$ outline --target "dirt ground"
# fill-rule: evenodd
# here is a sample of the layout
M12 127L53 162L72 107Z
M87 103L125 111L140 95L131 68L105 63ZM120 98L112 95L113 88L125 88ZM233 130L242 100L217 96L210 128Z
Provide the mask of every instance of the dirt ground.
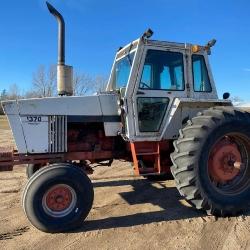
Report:
M250 213L232 218L216 218L190 208L178 193L173 181L151 182L143 178L133 177L131 165L117 160L111 167L98 167L92 177L95 190L95 199L93 207L83 227L73 233L47 234L39 231L31 226L23 213L20 202L21 193L26 181L25 167L16 167L13 172L0 172L0 249L109 249L224 249L250 249ZM13 143L11 133L5 121L0 117L0 146Z

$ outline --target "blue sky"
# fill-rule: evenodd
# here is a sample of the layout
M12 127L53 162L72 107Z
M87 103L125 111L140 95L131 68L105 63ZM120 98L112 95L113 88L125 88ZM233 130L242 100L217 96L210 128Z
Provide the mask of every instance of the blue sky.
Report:
M210 61L220 97L225 90L230 92L232 96L238 96L245 100L250 102L250 1L244 0L213 0L207 1L199 0L156 0L152 1L110 0L103 1L91 0L49 0L53 5L63 13L66 23L66 64L73 65L76 70L90 74L109 75L115 52L119 46L124 45L140 36L146 28L151 27L154 32L153 39L204 44L212 38L217 38L217 44L213 49ZM9 0L1 2L0 17L0 90L6 88L15 82L22 89L28 89L31 85L33 72L42 64L46 66L57 62L57 45L56 38L57 26L55 20L49 13L43 0Z

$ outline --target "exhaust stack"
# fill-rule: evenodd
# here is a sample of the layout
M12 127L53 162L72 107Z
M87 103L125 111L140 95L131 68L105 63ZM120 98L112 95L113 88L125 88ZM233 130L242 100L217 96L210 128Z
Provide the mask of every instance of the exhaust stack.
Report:
M46 2L49 12L57 19L58 23L58 54L57 75L57 85L58 95L66 95L70 96L73 95L73 67L71 66L65 65L65 24L64 20L62 16L50 3Z

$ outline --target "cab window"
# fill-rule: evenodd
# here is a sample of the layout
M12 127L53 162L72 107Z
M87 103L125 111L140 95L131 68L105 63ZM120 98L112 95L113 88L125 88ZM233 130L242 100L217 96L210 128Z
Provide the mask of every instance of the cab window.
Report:
M179 90L184 90L184 74L183 57L183 53L165 51L155 50L148 50L146 56L141 78L140 85L140 89L166 90L170 91Z
M193 75L193 79L194 91L199 92L211 92L212 90L210 81L205 61L203 56L201 55L192 55L192 61Z
M115 81L114 85L116 89L121 88L123 88L127 86L130 73L134 58L135 53L133 52L130 54L129 54L116 62L115 66L114 77Z
M139 131L142 132L155 132L159 131L165 114L169 103L169 98L165 97L139 97L137 100L138 113Z

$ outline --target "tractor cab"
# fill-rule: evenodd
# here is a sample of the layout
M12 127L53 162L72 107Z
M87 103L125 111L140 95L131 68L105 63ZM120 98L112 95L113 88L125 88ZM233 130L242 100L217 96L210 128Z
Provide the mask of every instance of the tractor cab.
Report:
M217 92L208 60L208 54L210 54L210 49L215 43L214 39L205 46L149 40L152 31L148 30L143 36L124 47L118 50L112 69L108 85L106 91L118 91L121 99L120 106L121 112L124 116L126 135L129 139L136 140L160 140L164 136L166 129L166 125L173 116L179 102L185 100L218 100ZM176 135L176 131L169 131L168 139L172 139Z
M120 47L116 55L109 81L108 83L107 90L110 91L119 89L123 97L127 94L131 93L131 89L135 91L142 90L173 92L174 91L180 91L175 93L176 97L181 96L195 98L203 93L205 93L206 98L217 98L217 94L208 60L208 56L211 52L210 48L215 44L216 40L212 40L205 46L194 45L181 43L177 43L149 40L144 34L142 37L125 46L124 48ZM187 73L192 72L192 74Z

